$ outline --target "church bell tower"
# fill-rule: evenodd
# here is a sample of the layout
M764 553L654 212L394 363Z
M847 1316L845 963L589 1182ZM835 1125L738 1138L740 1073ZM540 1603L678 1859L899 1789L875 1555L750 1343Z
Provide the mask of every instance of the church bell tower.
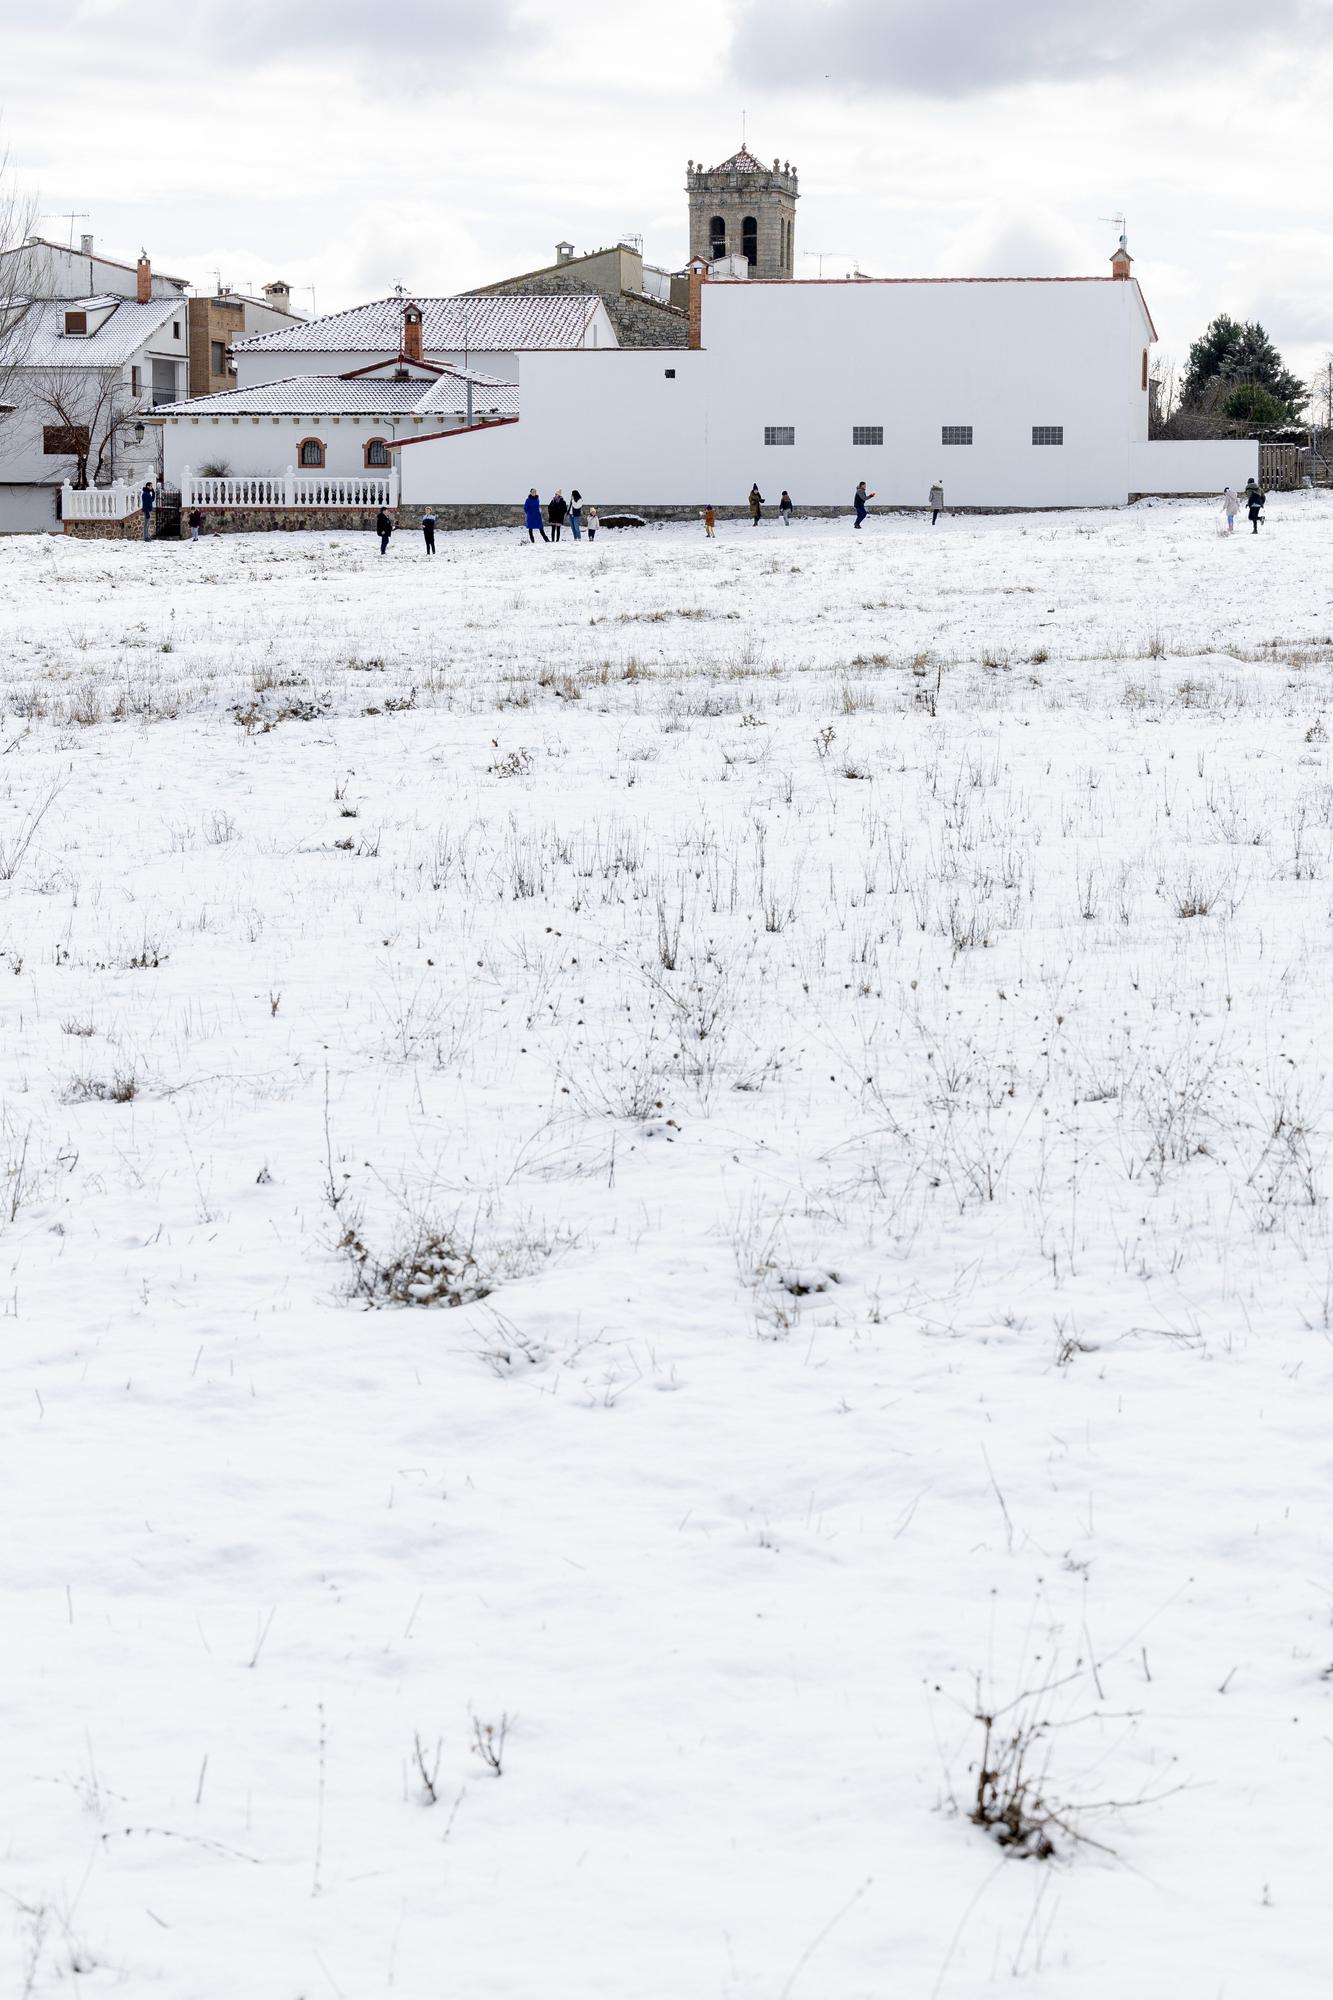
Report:
M797 172L788 163L775 160L769 170L744 147L719 165L709 168L690 160L687 171L690 229L690 256L712 261L722 257L743 256L749 264L751 276L758 279L791 279L794 274L794 239L795 205L798 198Z

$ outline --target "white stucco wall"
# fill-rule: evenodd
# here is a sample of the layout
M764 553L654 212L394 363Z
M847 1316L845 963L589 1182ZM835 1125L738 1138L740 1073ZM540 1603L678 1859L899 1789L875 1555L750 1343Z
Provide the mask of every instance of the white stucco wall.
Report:
M325 471L332 474L359 474L365 471L364 447L367 440L378 436L387 440L440 431L449 421L438 417L418 419L399 416L392 418L305 416L297 417L243 416L169 418L163 425L165 478L176 485L185 466L197 474L208 463L225 462L233 475L282 473L289 467L300 473L298 449L303 438L318 437L325 445Z
M1129 458L1129 493L1134 494L1221 494L1229 483L1239 492L1248 478L1258 479L1259 445L1253 440L1208 440L1190 441L1156 440L1131 443Z
M785 485L799 506L849 505L857 479L864 477L882 505L922 505L935 477L941 477L949 505L1028 507L1122 504L1127 498L1129 445L1147 432L1140 357L1150 334L1138 288L1130 282L708 284L703 291L703 350L524 355L522 422L497 433L414 446L403 452L403 499L466 503L514 502L528 489L578 486L601 505L740 505L754 479L772 503ZM883 446L853 446L852 426L883 425ZM1034 446L1033 425L1063 425L1063 446ZM943 425L972 425L972 446L943 446ZM794 446L764 445L769 425L793 426Z

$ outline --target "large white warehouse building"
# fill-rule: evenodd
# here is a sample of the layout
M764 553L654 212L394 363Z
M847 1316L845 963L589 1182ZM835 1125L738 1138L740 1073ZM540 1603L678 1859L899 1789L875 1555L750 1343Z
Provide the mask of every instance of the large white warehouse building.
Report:
M938 479L952 508L1037 508L1124 504L1134 494L1217 491L1258 471L1253 442L1149 442L1149 352L1156 333L1123 245L1105 278L724 282L694 272L690 350L581 349L521 356L518 422L413 439L396 446L404 505L432 504L461 522L515 507L533 485L542 496L576 487L600 507L653 511L742 506L753 482L772 503L786 487L798 508L846 507L862 478L883 506L920 506Z

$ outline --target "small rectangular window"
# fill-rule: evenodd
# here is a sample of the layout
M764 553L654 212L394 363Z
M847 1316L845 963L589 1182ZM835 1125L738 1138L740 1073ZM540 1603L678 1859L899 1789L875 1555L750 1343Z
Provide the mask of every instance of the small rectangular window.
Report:
M82 336L87 334L87 316L85 311L80 309L66 309L64 316L64 331L66 335Z
M180 340L180 321L173 321L173 339Z
M675 379L677 370L673 367L664 369L664 375L665 379Z
M793 426L775 425L764 427L764 442L766 446L795 446L795 430Z
M1034 446L1062 446L1064 441L1063 426L1039 426L1032 427L1032 442Z
M141 372L139 366L136 364L131 366L131 393L135 398L139 397L141 390Z
M211 372L216 375L225 373L227 369L227 353L225 341L211 341Z
M942 445L969 446L973 445L973 427L969 425L944 425L941 432Z
M884 431L882 425L852 426L852 442L854 446L882 446L884 439Z

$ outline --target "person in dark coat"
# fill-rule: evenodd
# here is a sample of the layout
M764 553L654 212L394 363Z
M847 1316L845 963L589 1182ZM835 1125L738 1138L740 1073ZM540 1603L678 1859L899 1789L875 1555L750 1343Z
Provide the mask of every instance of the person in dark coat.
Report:
M188 519L191 540L197 542L199 537L203 519L201 510L196 508L191 510Z
M393 531L393 523L385 509L380 509L378 513L375 528L380 540L380 556L386 553L390 537Z
M537 489L532 486L524 503L524 519L531 544L539 533L544 543L548 540L543 520L542 508Z
M748 500L753 523L756 527L760 524L762 517L763 498L756 481L751 488Z
M863 480L858 483L855 493L853 502L855 516L854 525L856 529L860 529L867 515L868 503L869 498L875 497L873 493L867 493L866 482Z
M1257 535L1266 502L1266 496L1262 488L1252 480L1247 482L1245 497L1253 534Z
M557 489L547 507L547 517L551 532L551 541L557 542L561 541L563 525L568 513L568 506L561 489Z
M143 520L143 539L146 543L150 538L150 526L151 516L156 503L156 491L151 478L146 481L141 493L141 508Z
M436 552L435 538L436 518L433 508L428 508L423 515L421 524L426 552L432 554Z

